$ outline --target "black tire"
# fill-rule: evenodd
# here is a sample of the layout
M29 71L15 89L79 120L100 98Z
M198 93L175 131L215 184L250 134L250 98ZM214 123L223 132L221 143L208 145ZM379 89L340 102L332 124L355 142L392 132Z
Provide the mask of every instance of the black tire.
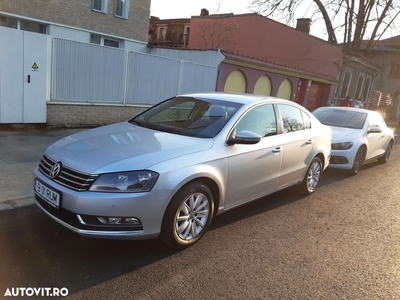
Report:
M378 162L382 164L387 162L388 161L390 157L393 144L393 140L389 141L389 143L383 156L378 158Z
M184 249L198 242L203 236L207 230L211 222L214 212L214 201L213 196L209 188L203 183L203 182L198 181L187 184L183 187L174 195L167 208L163 218L160 236L159 237L163 242L172 247L179 250Z
M314 157L314 158L311 162L308 168L304 178L298 188L299 193L306 196L311 194L314 193L319 182L322 174L323 169L322 167L322 163L319 157Z
M365 146L361 146L358 150L354 160L353 166L352 169L348 172L352 175L354 175L358 174L362 167L365 161L366 153L366 148Z

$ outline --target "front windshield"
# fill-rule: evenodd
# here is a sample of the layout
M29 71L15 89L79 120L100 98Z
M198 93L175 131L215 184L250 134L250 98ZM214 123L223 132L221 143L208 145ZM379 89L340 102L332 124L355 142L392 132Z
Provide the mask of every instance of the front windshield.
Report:
M341 127L355 129L362 129L364 125L367 115L366 113L349 110L338 109L332 108L321 108L314 111L313 114L321 123L330 126Z
M237 103L207 99L207 100L190 97L176 97L165 101L147 110L129 121L130 123L155 130L193 137L208 138L215 137L221 130L227 122L242 105Z

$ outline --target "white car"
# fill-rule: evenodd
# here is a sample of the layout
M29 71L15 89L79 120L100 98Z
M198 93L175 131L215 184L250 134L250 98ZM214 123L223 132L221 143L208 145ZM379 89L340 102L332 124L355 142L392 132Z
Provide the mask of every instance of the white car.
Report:
M269 97L219 93L184 95L168 99L145 111L131 120L74 134L55 143L48 148L34 174L35 199L38 206L58 223L82 235L101 238L146 239L158 237L167 244L176 248L185 248L197 242L205 233L212 219L216 215L287 187L298 184L299 190L306 195L314 193L322 173L328 165L331 148L331 129L322 124L305 108L290 101Z
M377 112L364 109L344 107L321 107L313 111L314 116L323 124L330 126L333 132L332 147L332 155L330 160L329 167L333 168L350 170L350 173L354 175L358 173L366 160L377 159L381 163L386 163L389 159L394 141L394 134L392 129L388 128L381 114Z

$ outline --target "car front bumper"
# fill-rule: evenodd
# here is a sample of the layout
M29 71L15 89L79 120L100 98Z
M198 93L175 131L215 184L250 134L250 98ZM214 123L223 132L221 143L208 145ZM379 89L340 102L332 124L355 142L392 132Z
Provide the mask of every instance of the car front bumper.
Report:
M352 169L353 167L355 156L356 153L351 149L347 150L332 150L331 153L331 157L329 163L329 168L340 169Z
M53 181L45 176L36 168L34 171L34 176L33 181L38 180L44 185L60 194L60 205L57 207L51 205L41 196L35 192L35 201L37 206L53 219L65 227L81 235L91 237L113 239L129 239L136 240L156 238L160 233L163 216L173 191L171 190L155 190L145 193L108 193L92 192L88 191L80 192L69 189ZM103 218L133 218L138 221L133 224L104 224L98 220Z

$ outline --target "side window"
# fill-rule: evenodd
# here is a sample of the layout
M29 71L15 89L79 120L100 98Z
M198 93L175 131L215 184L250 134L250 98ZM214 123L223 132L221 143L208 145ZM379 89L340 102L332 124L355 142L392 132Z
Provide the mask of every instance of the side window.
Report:
M371 117L368 127L368 131L369 130L374 127L378 127L382 129L384 128L384 125L385 123L381 115L375 115Z
M296 132L294 131L304 130L305 128L301 111L297 108L292 106L283 104L279 104L278 107L282 118L284 130L285 133Z
M304 113L306 112L301 111L303 119L305 129L311 129L311 119L308 114Z
M245 113L245 114L242 118L238 123L236 127L236 132L238 133L245 130L247 131L251 131L261 136L261 137L265 137L277 134L276 118L274 109L272 104L268 104L264 105L261 105L253 108Z

